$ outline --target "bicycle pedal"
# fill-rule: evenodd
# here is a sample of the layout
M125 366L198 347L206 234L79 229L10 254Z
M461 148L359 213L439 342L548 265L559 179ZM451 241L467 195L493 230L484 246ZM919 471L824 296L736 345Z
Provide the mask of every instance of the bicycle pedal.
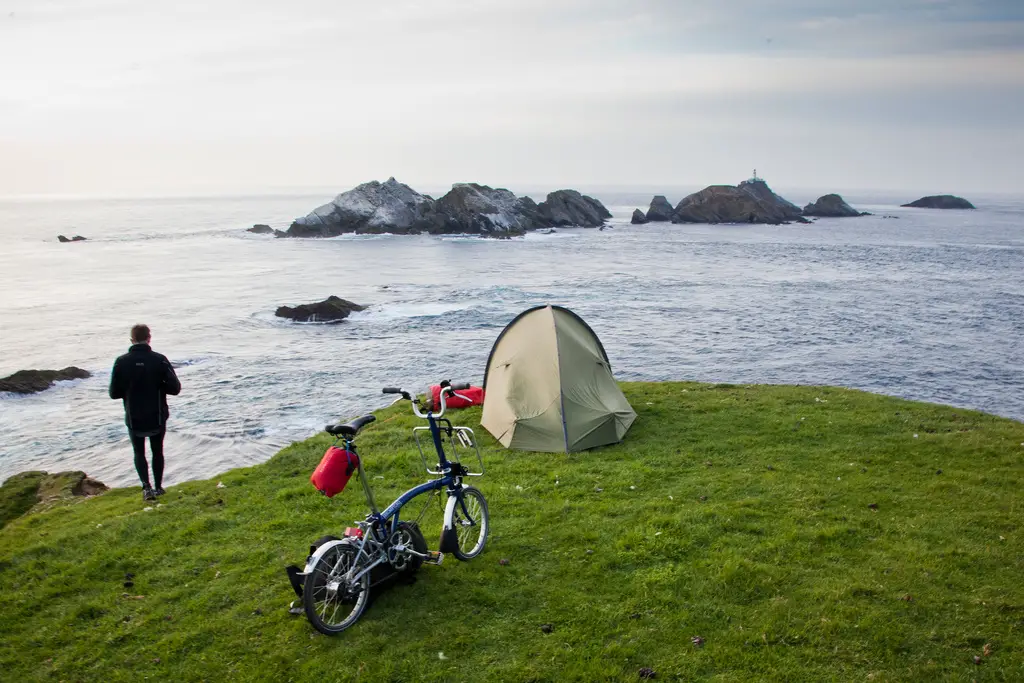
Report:
M438 551L428 551L427 553L428 557L424 559L424 563L431 564L438 566L442 564L444 558L444 554Z

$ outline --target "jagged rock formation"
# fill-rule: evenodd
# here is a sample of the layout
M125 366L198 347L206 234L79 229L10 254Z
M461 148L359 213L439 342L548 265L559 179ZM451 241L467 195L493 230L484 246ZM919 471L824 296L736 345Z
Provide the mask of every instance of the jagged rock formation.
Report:
M598 227L604 224L605 220L612 217L611 213L597 200L573 190L566 189L553 192L548 194L546 200L537 206L539 214L553 226L567 226Z
M802 211L805 216L829 217L854 217L868 214L858 211L845 202L841 196L837 194L828 194L821 197L815 202L807 204Z
M800 208L772 192L763 180L747 180L737 186L721 185L708 187L681 200L674 212L672 218L672 223L759 223L778 224L801 219Z
M303 322L336 322L347 318L351 312L365 310L367 307L340 298L336 296L331 296L322 302L300 305L295 307L279 306L275 312L275 316Z
M258 234L271 234L275 230L268 225L264 224L257 224L247 230L248 232Z
M612 214L598 201L572 190L560 190L552 193L539 205L528 197L518 197L509 190L471 183L457 184L445 195L436 201L391 178L383 183L372 181L338 195L333 201L296 220L286 232L274 231L278 237L329 237L347 233L378 233L415 234L466 233L493 236L508 236L542 228L567 225L600 226Z
M638 208L634 210L631 219L631 224L645 224L649 222L643 211Z
M934 196L927 196L901 206L906 207L921 208L944 209L975 209L975 205L963 198L951 195L938 195Z
M46 390L57 381L88 378L92 375L87 371L74 366L70 366L60 370L22 370L4 378L0 378L0 392L11 392L23 394L35 393Z
M646 216L647 221L654 222L666 222L671 221L674 213L674 209L665 196L657 195L652 200Z
M437 224L430 227L429 232L436 233L505 234L520 234L542 227L548 227L541 216L537 203L528 197L520 198L510 191L502 188L496 189L474 183L455 184L451 191L436 201L435 207Z
M64 243L81 241L85 241L86 239L85 237L80 235L76 235L70 238L59 234L57 238L59 242Z

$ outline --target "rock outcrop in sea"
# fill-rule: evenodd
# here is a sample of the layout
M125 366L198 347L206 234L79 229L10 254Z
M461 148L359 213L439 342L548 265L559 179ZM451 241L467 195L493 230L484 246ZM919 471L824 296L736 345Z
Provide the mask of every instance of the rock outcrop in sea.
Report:
M936 195L934 196L927 196L901 206L905 207L941 209L975 209L975 205L963 198L951 195Z
M646 219L650 222L666 222L671 221L675 210L664 195L655 195L646 214Z
M710 186L681 200L675 209L672 218L672 223L754 223L779 224L802 219L800 208L775 194L763 180L754 179L741 182L738 186L722 185Z
M265 224L254 224L251 228L247 229L247 232L258 234L269 234L274 233L274 229L270 226Z
M472 183L457 184L446 194L437 200L391 178L385 182L372 181L340 194L331 202L298 219L285 232L275 231L278 237L331 237L346 233L439 234L464 233L492 236L509 236L539 229L570 225L597 227L612 216L600 202L573 190L560 190L549 194L544 202L538 204L528 197L518 197L509 190Z
M80 235L76 235L70 238L63 235L58 235L57 238L59 242L64 243L83 241L87 241L85 237Z
M23 394L37 393L45 390L52 386L54 382L60 381L89 378L92 374L85 370L74 366L69 366L61 370L22 370L0 379L0 392L11 392Z
M279 306L275 312L275 316L302 322L338 322L348 317L352 312L363 311L366 307L333 295L321 302L300 305L295 307Z
M815 202L807 204L803 210L803 216L830 217L855 217L869 214L858 211L845 202L841 196L837 194L828 194L821 197Z
M645 224L649 222L643 211L638 208L634 210L631 219L631 224Z

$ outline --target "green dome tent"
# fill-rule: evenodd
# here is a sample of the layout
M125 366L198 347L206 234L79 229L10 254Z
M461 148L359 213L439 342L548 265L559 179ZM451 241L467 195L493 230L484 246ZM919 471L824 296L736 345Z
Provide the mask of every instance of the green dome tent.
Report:
M606 352L593 330L578 316L566 308L548 305L532 308L520 314L502 331L491 350L484 378L485 396L481 424L505 446L514 449L549 452L575 452L621 441L636 417L613 376Z

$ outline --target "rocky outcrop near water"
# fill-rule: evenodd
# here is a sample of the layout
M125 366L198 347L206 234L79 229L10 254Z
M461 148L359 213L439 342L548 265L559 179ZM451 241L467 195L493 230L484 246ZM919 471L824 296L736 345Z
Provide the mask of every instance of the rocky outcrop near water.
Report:
M577 191L565 189L553 192L547 195L546 200L537 206L538 212L551 226L601 227L607 219L612 217L611 213L597 200L591 197L583 195Z
M509 190L500 188L496 189L474 183L455 184L452 189L435 203L435 223L426 230L432 233L479 234L486 235L519 235L531 230L549 226L541 216L538 205L528 197L518 197Z
M270 226L265 224L257 224L246 230L248 232L258 234L270 234L274 233L274 229Z
M923 197L910 203L902 205L904 207L921 208L942 209L975 209L976 207L970 202L963 198L951 195L936 195Z
M22 394L29 394L43 391L52 386L55 382L60 381L89 378L92 374L85 370L72 365L61 370L22 370L0 379L0 392L10 392Z
M275 316L301 322L337 322L345 319L353 312L366 310L366 307L333 295L321 302L300 305L295 307L279 306L275 312Z
M643 211L638 208L634 210L631 219L631 224L645 224L649 222Z
M828 194L821 197L815 202L807 204L803 210L804 216L829 217L855 217L869 214L860 212L855 209L845 202L841 196L837 194Z
M800 208L775 194L762 179L744 181L737 186L724 185L710 186L681 200L672 216L672 223L750 223L779 224L802 219Z
M59 242L64 243L86 241L85 237L80 235L76 235L70 238L63 235L58 235L57 238Z
M5 480L0 488L0 527L40 506L77 497L90 497L107 491L108 487L103 483L93 479L81 471L69 471L50 474L44 471L26 471L14 475Z
M666 222L671 221L675 210L664 195L658 195L653 197L652 201L646 214L647 221L652 222Z
M436 201L391 178L383 183L372 181L340 194L331 202L296 220L286 232L274 231L278 237L331 237L346 233L439 234L476 234L496 237L522 234L537 229L571 225L596 228L612 215L599 201L572 190L560 190L549 194L544 202L538 204L528 197L518 197L509 190L472 183L457 184L446 194Z

